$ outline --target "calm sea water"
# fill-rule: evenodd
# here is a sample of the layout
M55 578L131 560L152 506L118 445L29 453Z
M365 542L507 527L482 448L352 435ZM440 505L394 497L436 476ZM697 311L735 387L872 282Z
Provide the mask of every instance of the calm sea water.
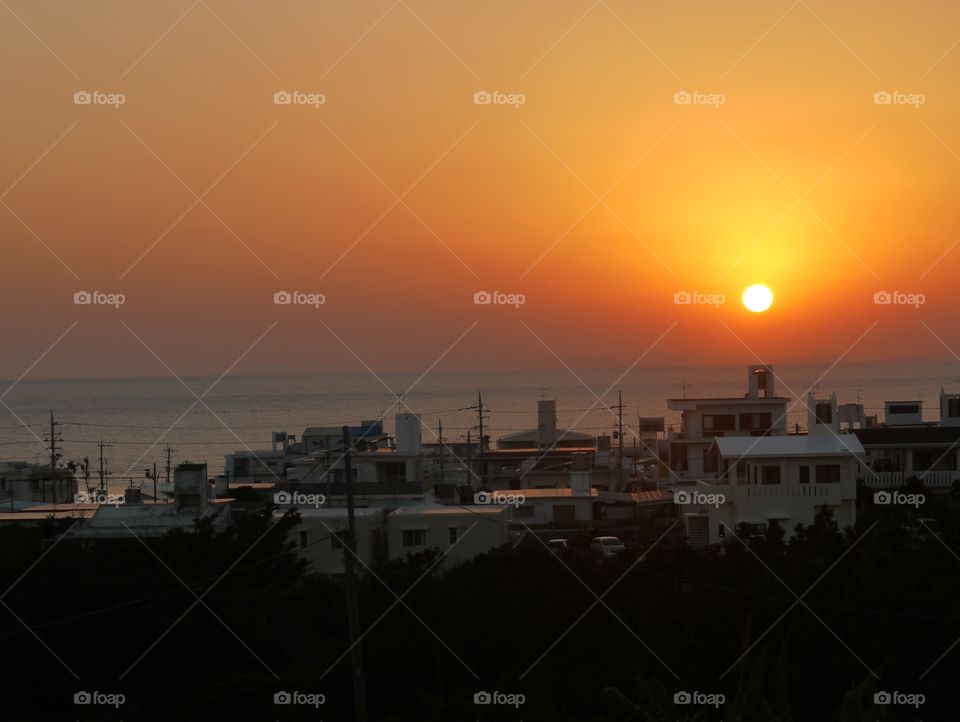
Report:
M206 461L212 472L221 473L224 454L247 447L255 450L269 448L273 430L286 430L298 436L307 425L337 425L384 417L387 431L392 431L395 399L373 376L355 374L334 376L227 376L203 398L210 410L201 405L175 378L97 380L23 381L3 399L30 428L26 430L10 412L0 407L0 459L45 462L48 457L42 441L49 432L49 409L56 415L64 460L89 458L96 470L99 442L103 440L113 485L123 484L122 477L142 479L146 467L163 467L163 446L170 443L174 461ZM611 433L616 421L612 413L596 402L595 393L608 405L617 404L617 391L622 391L627 423L635 423L636 416L665 416L668 423L679 423L679 415L666 409L666 398L686 396L740 396L746 391L746 367L741 366L637 368L618 381L624 369L577 371L580 381L566 370L500 373L433 373L422 380L402 398L434 431L442 418L446 441L466 437L476 424L476 413L463 408L475 404L479 390L490 412L486 422L493 437L536 426L536 401L540 398L557 398L559 425L595 433ZM817 381L819 393L837 392L840 403L862 400L868 413L882 414L884 400L923 400L926 419L937 418L939 389L960 390L960 364L841 364L822 378L824 365L776 365L777 393L795 399ZM381 377L397 393L416 383L418 374L394 374ZM204 394L216 378L184 379L199 396ZM804 408L798 403L790 413L789 423L806 425Z

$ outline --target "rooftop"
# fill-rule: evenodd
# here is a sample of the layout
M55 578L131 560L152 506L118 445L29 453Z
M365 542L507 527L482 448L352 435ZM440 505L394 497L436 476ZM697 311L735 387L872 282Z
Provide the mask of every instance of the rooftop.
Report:
M417 505L419 506L400 507L391 513L395 516L446 515L454 515L475 514L496 516L504 513L509 507L501 505ZM521 493L518 491L509 493Z
M849 454L863 454L864 450L858 438L852 434L814 434L755 437L719 437L714 440L721 456L727 458L747 458L844 455Z

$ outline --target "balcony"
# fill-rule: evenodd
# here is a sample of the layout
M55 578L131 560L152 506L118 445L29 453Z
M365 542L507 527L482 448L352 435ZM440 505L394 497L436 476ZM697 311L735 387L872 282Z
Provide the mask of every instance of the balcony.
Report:
M932 471L907 473L900 471L891 471L887 472L876 472L872 474L864 471L865 482L868 487L882 489L902 487L906 480L913 476L917 477L925 486L932 489L943 488L950 488L955 480L960 478L960 471Z

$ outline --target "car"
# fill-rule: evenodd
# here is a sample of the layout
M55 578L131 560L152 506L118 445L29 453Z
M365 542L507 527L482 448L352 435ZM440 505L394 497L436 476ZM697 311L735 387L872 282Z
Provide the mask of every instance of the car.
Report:
M557 538L559 539L549 539L546 546L555 554L559 555L569 551L570 547L569 543L567 539Z
M591 550L598 551L605 557L612 557L625 550L625 546L622 540L617 537L611 536L602 536L593 538L591 542Z

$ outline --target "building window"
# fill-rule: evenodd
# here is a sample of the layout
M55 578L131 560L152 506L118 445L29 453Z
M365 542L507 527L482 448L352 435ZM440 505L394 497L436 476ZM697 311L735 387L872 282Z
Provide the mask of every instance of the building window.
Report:
M817 422L821 424L831 425L833 421L833 410L831 402L820 402L815 404L815 414Z
M448 530L448 539L450 546L455 545L459 537L458 529L455 527L450 527Z
M309 544L308 540L309 536L307 531L299 531L299 544L300 548L306 548Z
M954 418L960 417L960 397L952 397L947 399L947 417Z
M801 465L799 468L799 483L804 484L809 483L810 479L810 467L807 465Z
M422 529L417 529L413 530L402 530L402 547L417 547L426 545L426 530Z
M918 405L914 404L902 404L898 405L889 405L889 413L894 414L898 414L915 415L920 413L920 409Z
M839 483L841 480L841 466L838 464L826 464L824 465L816 465L816 483Z
M711 432L734 431L736 427L736 418L735 414L715 414L713 415L704 415L702 423L704 433Z
M761 412L759 413L741 413L739 417L741 431L769 431L772 425L772 412Z
M762 484L780 484L780 465L772 466L768 465L762 467Z
M556 504L553 508L553 522L572 522L576 520L576 508L574 504L566 505Z

